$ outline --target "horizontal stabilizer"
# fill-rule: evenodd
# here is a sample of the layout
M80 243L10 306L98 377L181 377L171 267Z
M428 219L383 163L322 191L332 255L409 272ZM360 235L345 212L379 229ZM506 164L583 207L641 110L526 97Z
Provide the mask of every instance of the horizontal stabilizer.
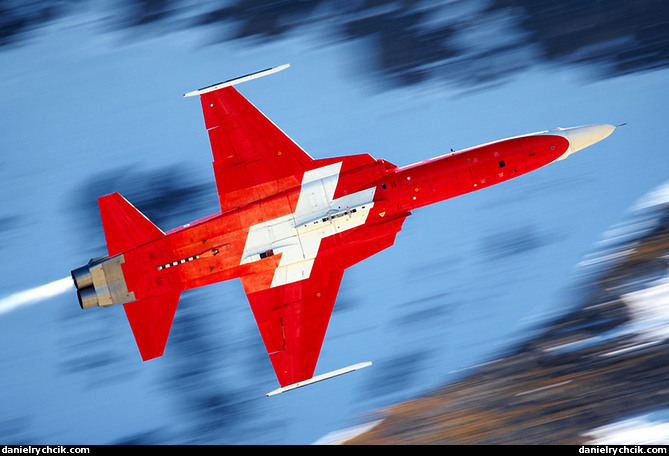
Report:
M325 380L341 375L357 370L370 366L372 362L364 362L319 375L306 380L282 387L267 393L267 397L295 389Z
M289 64L285 64L277 67L270 68L226 81L215 84L184 94L184 97L190 97L200 95L217 90L245 82L265 76L279 72L289 67Z
M98 198L98 202L109 255L114 256L164 236L163 232L144 215L118 193L114 193Z
M162 356L165 348L181 292L173 292L165 295L152 297L145 299L124 304L124 308L143 361Z

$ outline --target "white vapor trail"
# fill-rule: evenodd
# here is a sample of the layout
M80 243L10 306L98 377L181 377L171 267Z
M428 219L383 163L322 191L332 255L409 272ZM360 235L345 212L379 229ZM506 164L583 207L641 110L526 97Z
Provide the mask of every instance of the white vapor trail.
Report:
M71 277L66 277L38 287L15 293L4 298L0 299L0 315L4 314L30 304L34 304L57 295L71 290L75 286Z

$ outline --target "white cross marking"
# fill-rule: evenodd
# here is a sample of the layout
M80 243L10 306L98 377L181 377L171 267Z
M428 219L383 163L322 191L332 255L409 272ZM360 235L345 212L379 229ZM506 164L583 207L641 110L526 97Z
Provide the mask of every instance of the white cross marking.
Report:
M299 198L294 213L255 225L250 228L242 255L241 264L257 261L261 259L261 255L271 251L274 255L281 253L281 259L273 277L271 287L284 285L309 278L322 238L363 225L373 205L373 199L376 188L374 187L341 197L335 200L334 196L342 164L340 162L304 172Z

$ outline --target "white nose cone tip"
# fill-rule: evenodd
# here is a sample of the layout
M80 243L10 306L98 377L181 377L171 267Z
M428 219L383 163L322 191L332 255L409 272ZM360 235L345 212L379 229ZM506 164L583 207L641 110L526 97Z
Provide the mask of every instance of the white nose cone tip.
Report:
M565 153L558 160L566 158L572 154L596 143L606 138L615 130L615 126L608 124L597 124L591 125L568 128L552 130L547 133L552 134L556 134L565 137L569 142L570 146Z

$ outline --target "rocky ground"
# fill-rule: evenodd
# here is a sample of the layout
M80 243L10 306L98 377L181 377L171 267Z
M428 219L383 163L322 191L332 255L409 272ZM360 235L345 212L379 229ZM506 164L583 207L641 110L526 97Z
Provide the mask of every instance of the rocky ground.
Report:
M515 348L507 355L477 368L461 380L418 398L383 410L383 419L372 429L348 441L349 444L574 444L595 443L592 430L620 420L669 408L669 318L665 317L669 312L669 205L663 202L636 216L633 225L646 227L652 219L652 227L632 236L620 236L588 262L599 265L599 269L589 272L576 294L582 299L575 308L538 332L537 336Z

